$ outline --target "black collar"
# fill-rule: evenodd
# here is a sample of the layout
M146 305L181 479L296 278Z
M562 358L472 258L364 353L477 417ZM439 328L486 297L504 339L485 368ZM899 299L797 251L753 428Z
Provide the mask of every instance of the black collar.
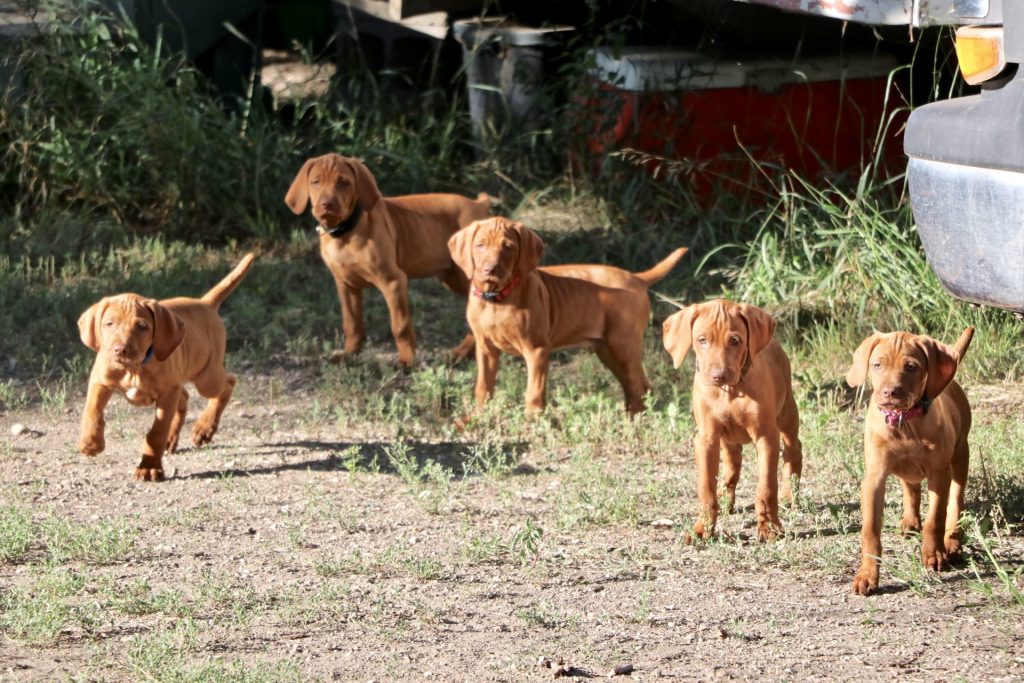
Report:
M354 230L362 215L363 211L360 203L357 201L349 217L335 228L329 230L325 230L326 234L334 238L338 238L343 236Z
M154 354L154 349L152 345L147 350L147 351L143 360L140 365L140 367L145 365L152 359Z

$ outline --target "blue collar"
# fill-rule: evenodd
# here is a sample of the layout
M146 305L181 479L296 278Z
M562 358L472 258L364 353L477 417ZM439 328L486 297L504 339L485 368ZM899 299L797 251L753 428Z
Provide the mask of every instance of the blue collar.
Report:
M140 367L144 366L153 358L154 354L154 350L153 346L150 346L147 351L142 362L141 361Z
M354 230L363 213L361 204L357 201L349 217L335 228L324 231L333 238L338 238L343 236Z

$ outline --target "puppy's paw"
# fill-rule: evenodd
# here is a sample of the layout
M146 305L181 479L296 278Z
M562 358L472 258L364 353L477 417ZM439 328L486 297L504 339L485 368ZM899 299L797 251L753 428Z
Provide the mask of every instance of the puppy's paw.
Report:
M463 416L454 419L453 423L456 430L461 433L463 432L470 431L474 425L474 421L476 417L476 412L471 412Z
M102 452L105 448L105 439L102 432L90 434L83 434L80 439L78 444L78 448L81 453L88 456L95 456Z
M922 528L920 517L909 516L905 516L901 518L900 528L902 533L905 537L913 534L920 533Z
M922 560L924 567L928 570L937 571L941 571L948 568L948 557L944 546L940 549L926 549L922 550Z
M963 548L961 540L955 537L946 537L944 541L945 550L949 559L957 558L961 553Z
M876 591L878 587L878 572L877 568L871 569L862 568L855 577L852 583L853 591L857 594L866 596L870 595Z
M135 471L134 478L141 481L148 481L155 482L164 480L164 472L161 458L150 456L143 456L138 466Z
M464 342L449 351L448 356L448 360L450 364L455 365L459 364L467 358L473 355L475 350L475 345L472 340L468 342Z
M176 433L169 436L166 446L166 453L176 453L179 441L179 433Z
M328 363L332 365L347 365L354 359L355 352L340 350L336 350L331 352L327 359Z
M205 445L211 442L217 430L217 424L209 422L200 417L194 425L191 438L194 445L198 447Z
M783 535L783 529L780 522L776 521L767 523L762 522L757 524L757 540L763 542L774 541Z
M714 534L714 524L707 524L702 521L696 521L692 530L692 535L687 535L685 539L687 544L693 544L698 541L705 541L711 538Z

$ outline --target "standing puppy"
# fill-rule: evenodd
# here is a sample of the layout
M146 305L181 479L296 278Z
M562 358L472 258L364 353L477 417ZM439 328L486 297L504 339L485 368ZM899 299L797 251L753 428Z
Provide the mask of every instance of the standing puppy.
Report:
M299 171L285 197L285 202L296 215L301 215L309 204L318 223L321 256L334 277L341 305L345 355L358 353L365 339L362 291L369 286L377 288L384 297L390 314L391 330L397 344L399 364L413 365L416 345L408 295L408 279L436 277L449 289L463 296L468 293L468 282L460 270L454 266L447 248L448 239L461 228L489 214L490 198L482 192L475 201L455 194L427 194L382 198L373 176L361 161L334 154L308 159ZM473 352L473 338L468 336L452 353L457 360Z
M861 386L870 374L873 390L865 424L865 466L861 497L862 527L860 568L853 582L854 592L868 596L878 588L882 521L886 478L893 473L901 479L904 505L901 527L904 532L922 531L919 509L922 479L928 480L929 508L922 535L922 561L926 568L938 571L947 567L949 557L959 553L963 534L958 525L963 506L969 459L968 436L971 424L971 410L963 390L952 378L973 336L974 328L966 329L953 349L929 337L900 332L870 335L856 350L846 381L852 386Z
M753 306L720 300L688 306L668 318L663 325L663 341L677 369L692 345L696 356L692 402L697 431L694 442L698 474L698 496L701 508L693 530L696 537L705 538L713 534L719 509L716 489L720 458L725 464L724 491L729 512L733 510L741 463L742 445L753 442L758 456L758 485L755 503L758 539L772 540L783 531L778 514L777 472L781 435L784 465L783 495L793 502L792 484L798 483L802 468L802 450L798 435L799 417L791 386L791 370L788 357L772 337L777 323L769 314Z
M103 410L114 392L122 393L133 406L156 405L156 418L146 437L141 461L135 472L135 479L154 481L163 479L162 457L165 451L175 452L187 409L188 395L182 384L192 382L200 395L210 399L207 407L196 421L192 433L192 442L198 446L210 442L217 430L224 409L231 397L237 379L224 369L226 332L218 313L219 306L237 286L251 266L254 256L248 253L232 272L200 299L180 298L158 301L130 293L104 298L83 313L78 322L81 340L97 354L90 376L86 405L82 417L79 451L92 457L105 449Z
M478 407L486 403L494 392L501 352L524 357L528 374L526 410L535 413L545 409L547 380L551 351L574 346L590 346L619 381L624 392L627 411L631 414L644 410L643 398L650 387L642 365L643 336L650 312L647 288L664 277L688 249L679 248L650 270L635 274L613 267L598 265L573 265L538 267L544 246L539 236L521 224L499 216L474 223L454 235L449 242L452 257L472 282L472 294L467 305L467 318L476 340L478 374L475 391Z

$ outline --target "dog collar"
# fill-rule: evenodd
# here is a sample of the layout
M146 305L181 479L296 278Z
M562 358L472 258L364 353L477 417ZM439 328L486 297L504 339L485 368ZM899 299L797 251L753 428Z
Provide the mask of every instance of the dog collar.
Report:
M520 278L517 273L508 285L499 291L495 292L485 292L481 290L474 285L472 289L472 293L479 298L488 302L499 303L505 299L510 293L520 282Z
M363 211L360 203L357 201L349 217L335 228L329 230L325 230L321 227L317 226L318 232L325 233L333 238L338 238L343 236L354 230L362 215Z
M879 410L883 413L887 425L898 427L902 427L905 421L909 419L926 415L930 406L932 401L925 395L918 404L906 410L892 410L880 407Z
M152 359L154 354L154 349L151 345L147 350L147 351L140 365L140 367L144 366Z

